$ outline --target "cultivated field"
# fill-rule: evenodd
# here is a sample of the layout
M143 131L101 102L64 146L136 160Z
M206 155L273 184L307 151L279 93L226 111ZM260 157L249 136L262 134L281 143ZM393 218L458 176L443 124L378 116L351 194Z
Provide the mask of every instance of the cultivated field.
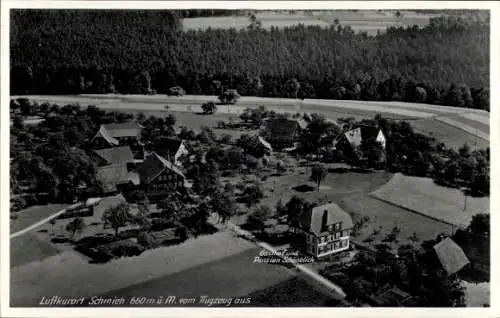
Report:
M243 297L252 292L272 286L295 276L294 272L280 265L259 263L252 262L262 249L254 248L213 262L207 263L173 274L111 292L103 296L120 297L129 297L139 295L147 297L155 297L159 295L176 295L180 297L193 297L198 299L203 295L211 297ZM189 305L207 307L207 305L196 303ZM252 301L249 305L254 305Z
M489 197L479 198L467 197L467 203L465 211L464 208L465 197L461 190L443 187L436 185L430 178L424 178L405 176L401 174L396 174L388 183L371 194L374 197L404 208L408 209L429 217L438 219L450 224L461 226L468 226L473 215L479 213L489 213Z
M46 258L39 262L33 262L11 269L11 306L32 306L38 304L41 295L61 295L78 297L85 296L99 295L151 280L159 278L199 265L236 254L254 247L254 245L244 240L236 238L233 234L226 232L219 232L213 235L201 236L195 239L190 239L182 244L148 250L137 257L123 258L117 259L104 264L91 264L77 253L70 251Z
M436 16L431 14L421 14L417 12L401 11L401 16L397 17L395 12L385 11L351 11L339 10L337 11L299 11L291 12L281 11L275 12L261 11L257 11L256 16L257 20L261 21L261 27L265 29L269 29L273 27L281 28L294 26L300 24L307 26L318 26L326 28L335 25L336 19L343 26L349 26L356 32L366 32L372 35L377 34L378 31L384 32L388 26L410 26L415 25L422 27L429 23L430 18ZM190 18L183 19L183 27L184 31L195 30L203 30L209 28L219 28L226 29L230 28L245 29L250 23L248 16L233 16L231 17L212 17Z

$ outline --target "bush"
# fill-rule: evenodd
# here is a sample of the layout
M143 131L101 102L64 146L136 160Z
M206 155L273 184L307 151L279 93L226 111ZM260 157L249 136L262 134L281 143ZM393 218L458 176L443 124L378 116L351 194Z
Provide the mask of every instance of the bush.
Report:
M140 232L137 237L138 243L139 244L143 246L147 249L153 248L157 246L159 244L158 243L154 237L150 234L146 232L142 231L144 232Z
M143 246L130 240L125 240L112 243L107 246L103 246L104 251L108 253L110 249L112 255L116 257L126 257L137 256L141 254L145 249Z

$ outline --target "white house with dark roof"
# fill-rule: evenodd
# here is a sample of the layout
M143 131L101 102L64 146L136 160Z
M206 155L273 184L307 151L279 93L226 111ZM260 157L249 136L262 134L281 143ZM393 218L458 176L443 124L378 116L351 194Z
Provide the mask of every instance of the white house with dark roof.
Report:
M302 213L299 217L296 227L290 229L296 234L300 244L307 253L318 258L324 257L329 255L349 249L350 241L350 236L353 226L353 222L351 216L334 203L328 203L328 204L315 207Z

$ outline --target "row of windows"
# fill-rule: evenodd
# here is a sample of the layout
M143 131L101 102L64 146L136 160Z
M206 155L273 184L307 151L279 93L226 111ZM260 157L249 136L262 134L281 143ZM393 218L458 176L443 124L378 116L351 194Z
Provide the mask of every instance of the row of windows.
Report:
M177 175L167 174L162 174L164 175L160 175L158 178L159 181L173 181L177 180Z
M162 191L166 189L171 189L182 186L182 181L178 181L174 183L160 183L151 185L149 189L153 192L157 192Z
M344 231L335 232L334 234L326 235L328 236L323 236L319 238L319 244L332 241L341 237L347 236L350 235L350 231L346 230Z
M319 237L319 241L320 245L322 243L333 241L341 237L344 237L350 235L350 231L349 230L345 230L343 231L339 231L329 235ZM308 242L314 243L316 242L316 238L312 235L308 235Z
M337 241L333 243L328 244L324 246L320 246L318 249L319 253L317 254L321 254L326 253L330 251L336 250L342 248L344 248L348 246L348 240L340 240L342 241Z

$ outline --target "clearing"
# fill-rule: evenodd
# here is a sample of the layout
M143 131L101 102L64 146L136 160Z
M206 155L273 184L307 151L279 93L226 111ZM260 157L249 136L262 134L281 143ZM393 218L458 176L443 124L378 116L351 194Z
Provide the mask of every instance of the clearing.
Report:
M394 12L386 11L366 11L362 10L354 11L343 10L319 11L267 11L257 11L256 16L257 20L261 21L261 27L268 30L272 27L282 28L294 26L301 24L305 26L317 26L325 28L335 25L336 18L341 26L349 26L356 32L366 32L371 35L377 34L377 31L384 32L388 26L409 26L416 25L422 27L428 24L430 18L437 15L431 14L422 14L417 12L407 11L401 11L401 15L398 18ZM227 29L231 28L242 29L246 29L250 23L249 16L236 16L219 17L210 17L188 18L183 19L183 31L196 30L204 30L208 28L217 29Z

